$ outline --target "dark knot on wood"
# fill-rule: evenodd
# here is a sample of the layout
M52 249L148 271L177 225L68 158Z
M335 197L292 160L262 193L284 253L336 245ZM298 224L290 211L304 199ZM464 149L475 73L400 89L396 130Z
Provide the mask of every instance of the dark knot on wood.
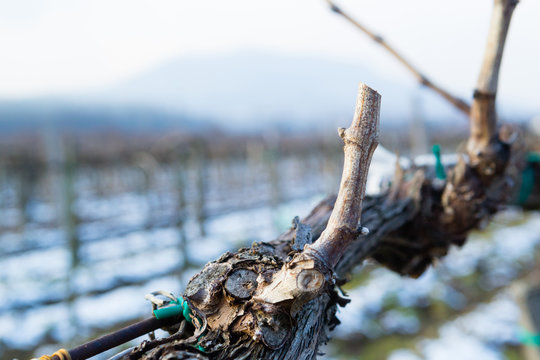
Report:
M483 91L476 89L475 89L473 94L473 98L475 99L482 100L495 100L496 96L496 93L492 93Z

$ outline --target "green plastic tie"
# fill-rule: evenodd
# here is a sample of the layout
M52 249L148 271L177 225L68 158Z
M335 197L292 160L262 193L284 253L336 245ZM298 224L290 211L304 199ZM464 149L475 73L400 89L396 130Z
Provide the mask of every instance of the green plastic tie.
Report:
M192 323L192 314L191 310L187 301L181 297L179 297L172 301L168 304L174 304L153 310L154 316L158 319L163 319L171 317L176 316L182 315L188 323ZM193 347L202 352L206 352L204 348L199 344L195 345ZM203 336L202 334L197 341L200 341Z
M525 345L537 346L540 347L540 333L535 334L527 331L525 330L521 330L518 334L518 338L521 343Z
M532 192L534 187L535 178L534 177L534 170L531 166L527 166L522 173L522 179L521 186L519 191L518 200L518 204L524 204Z
M163 319L175 316L181 315L190 323L192 323L191 315L191 311L189 307L188 302L181 297L178 297L175 301L171 301L171 305L164 307L156 309L152 312L157 319Z
M202 352L206 352L205 350L199 343L203 337L204 335L203 333L202 336L201 334L197 340L197 345L196 345L193 347L200 351Z
M540 152L529 152L527 155L527 161L530 162L540 162Z
M191 312L191 311L187 302L185 299L183 299L181 305L183 309L182 312L183 317L190 323L192 323Z
M444 180L446 179L446 175L444 167L442 163L441 158L440 146L439 144L435 144L432 148L433 153L436 159L436 164L435 168L436 172L436 177L439 179Z
M529 152L527 155L527 162L530 164L522 171L522 180L521 185L518 196L518 204L524 204L532 192L534 188L535 180L535 173L533 168L530 163L540 162L540 153L536 152Z

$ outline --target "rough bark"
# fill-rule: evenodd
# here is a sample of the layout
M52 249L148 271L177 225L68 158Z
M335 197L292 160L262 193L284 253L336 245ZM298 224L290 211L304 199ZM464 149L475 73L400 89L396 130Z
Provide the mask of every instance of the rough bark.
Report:
M130 359L142 358L147 359L228 359L232 358L269 359L311 359L316 357L319 345L327 341L329 331L340 323L335 314L337 305L345 305L349 300L343 299L332 287L319 296L305 303L293 318L271 306L264 309L270 313L278 311L280 327L271 329L262 326L258 338L254 331L252 337L247 336L229 337L224 344L216 345L219 341L223 341L227 331L211 335L207 334L201 338L179 339L164 343L160 340L158 345L152 347L150 342L145 342L140 346L148 351L143 352L136 350L132 352L133 356L125 355ZM296 229L292 228L277 239L267 243L256 243L250 248L241 249L237 252L224 254L220 259L207 265L191 282L185 294L191 299L206 298L207 302L202 306L197 303L201 310L211 314L207 317L207 322L213 322L214 326L226 316L222 301L229 294L230 282L237 272L260 267L262 263L269 264L271 268L278 270L287 262L293 249ZM338 279L346 277L348 273L370 255L381 241L384 235L400 227L408 221L414 213L414 204L409 198L395 201L388 201L388 194L375 197L365 197L361 223L372 230L367 235L359 234L359 239L351 243L346 254L341 259L335 268ZM311 227L313 238L316 243L327 224L334 206L336 196L331 196L315 207L302 223ZM193 289L200 289L200 284L206 284L204 294L193 294ZM194 349L196 342L206 348L207 354ZM261 321L264 325L264 318L254 316L253 322ZM273 350L270 346L279 347ZM242 324L235 327L248 326Z

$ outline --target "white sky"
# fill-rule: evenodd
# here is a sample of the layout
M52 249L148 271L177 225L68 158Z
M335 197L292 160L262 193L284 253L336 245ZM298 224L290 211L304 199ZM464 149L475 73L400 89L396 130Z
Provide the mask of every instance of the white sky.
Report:
M392 76L411 81L411 77L389 56L340 17L332 13L324 0L87 0L0 0L0 97L7 98L63 93L101 87L129 77L143 70L175 57L225 52L248 48L290 54L311 55L364 64ZM470 97L480 64L491 10L492 0L343 0L336 2L400 49L410 59L435 80L464 97ZM500 97L510 98L515 104L540 103L538 85L540 78L540 0L522 0L516 9L507 44L500 83Z

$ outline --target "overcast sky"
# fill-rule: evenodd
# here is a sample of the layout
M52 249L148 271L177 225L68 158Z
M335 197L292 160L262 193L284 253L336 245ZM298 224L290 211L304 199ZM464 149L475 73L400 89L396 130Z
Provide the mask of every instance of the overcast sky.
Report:
M102 87L130 77L146 69L176 57L219 53L248 49L331 58L350 63L359 63L379 70L391 77L413 81L409 74L384 52L340 17L329 11L325 0L150 0L0 0L0 97L7 98L64 93ZM464 97L469 97L473 89L484 48L492 0L461 0L445 1L423 0L343 0L335 1L366 25L383 36L435 80ZM539 103L540 61L540 0L522 0L516 10L509 34L500 83L500 97L511 99L516 104Z

